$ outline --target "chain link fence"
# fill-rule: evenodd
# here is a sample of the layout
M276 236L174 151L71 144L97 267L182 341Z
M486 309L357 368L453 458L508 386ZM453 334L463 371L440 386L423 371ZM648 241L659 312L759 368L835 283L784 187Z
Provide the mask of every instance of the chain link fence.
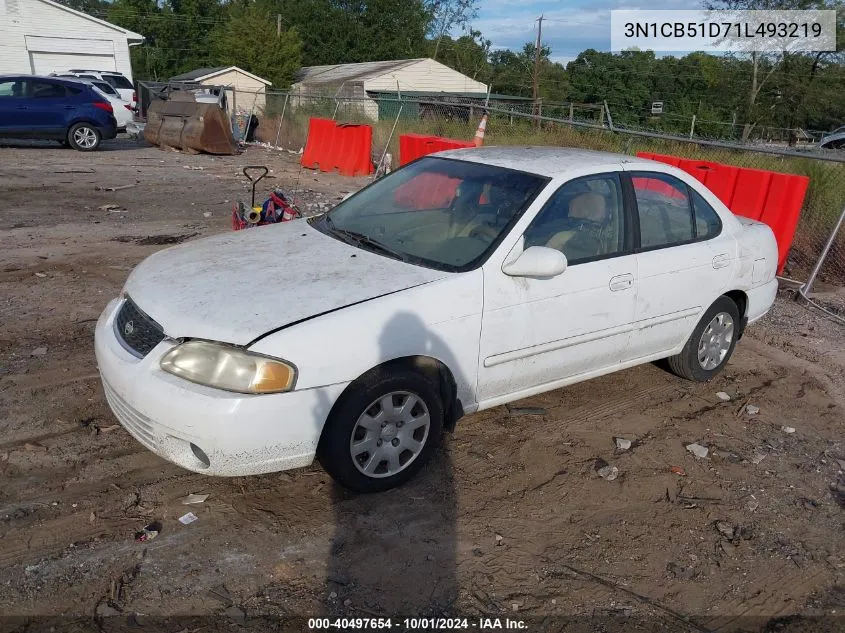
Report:
M802 150L765 139L749 144L668 134L664 131L621 125L613 121L612 110L602 105L572 104L537 105L528 100L516 101L491 101L486 105L489 115L485 145L551 145L592 149L633 155L639 152L650 152L753 168L808 176L810 181L799 224L783 275L804 285L807 293L813 283L845 288L845 230L838 231L845 205L845 153ZM355 98L289 93L267 93L262 111L256 112L260 121L256 139L281 149L299 153L306 143L309 117L333 118L342 123L369 124L373 129L373 163L378 164L384 154L390 157L392 169L399 166L399 136L410 132L467 140L473 138L485 107L484 98L429 98L392 95L375 98Z

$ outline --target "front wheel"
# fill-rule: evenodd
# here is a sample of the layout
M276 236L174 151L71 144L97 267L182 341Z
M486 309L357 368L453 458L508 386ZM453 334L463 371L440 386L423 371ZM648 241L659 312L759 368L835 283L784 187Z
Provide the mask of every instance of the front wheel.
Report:
M78 123L71 127L68 133L67 138L69 145L74 149L80 151L92 151L96 150L100 143L101 135L97 128L90 124L86 123Z
M681 353L668 359L669 368L677 375L692 381L703 382L708 381L722 370L732 355L738 338L740 325L740 315L736 303L728 297L722 296L707 310L697 325Z
M363 377L339 401L326 423L318 449L318 459L326 471L340 484L357 492L378 492L399 486L413 477L430 458L440 441L443 423L443 405L437 389L425 376L411 370L398 368L393 370L378 369Z

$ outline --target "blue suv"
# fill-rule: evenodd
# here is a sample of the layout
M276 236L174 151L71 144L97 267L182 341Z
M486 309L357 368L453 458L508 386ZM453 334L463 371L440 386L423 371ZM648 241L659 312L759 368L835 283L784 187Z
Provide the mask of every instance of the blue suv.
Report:
M115 138L117 127L111 104L88 85L77 81L49 77L0 75L0 138L17 138L53 139L80 151L92 151L98 148L101 140Z

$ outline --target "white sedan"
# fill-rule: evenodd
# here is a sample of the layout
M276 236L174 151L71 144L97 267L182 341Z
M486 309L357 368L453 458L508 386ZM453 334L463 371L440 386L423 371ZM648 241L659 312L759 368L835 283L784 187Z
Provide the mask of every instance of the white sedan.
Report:
M488 147L445 152L421 159L371 184L323 216L211 237L160 251L141 263L130 275L121 296L108 304L97 325L95 347L106 396L119 422L148 449L188 470L219 476L258 474L307 466L316 458L337 481L357 491L382 491L408 481L431 456L442 436L463 415L637 365L665 358L675 373L691 380L707 381L726 365L745 326L768 312L776 295L777 242L767 225L736 217L696 179L671 166L627 156L571 149Z

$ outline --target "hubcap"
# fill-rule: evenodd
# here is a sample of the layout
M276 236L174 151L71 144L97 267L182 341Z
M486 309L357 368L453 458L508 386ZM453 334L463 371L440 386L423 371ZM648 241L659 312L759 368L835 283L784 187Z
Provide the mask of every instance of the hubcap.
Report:
M430 426L430 414L423 400L411 392L396 391L385 395L372 402L358 419L352 433L350 444L350 453L356 468L367 477L382 478L394 475L408 467L421 452L426 443Z
M712 319L703 332L698 345L698 359L701 367L708 371L715 369L724 361L732 343L734 331L734 320L728 313L720 312Z
M76 144L87 149L94 147L96 140L96 134L91 128L83 127L74 131L74 139Z

